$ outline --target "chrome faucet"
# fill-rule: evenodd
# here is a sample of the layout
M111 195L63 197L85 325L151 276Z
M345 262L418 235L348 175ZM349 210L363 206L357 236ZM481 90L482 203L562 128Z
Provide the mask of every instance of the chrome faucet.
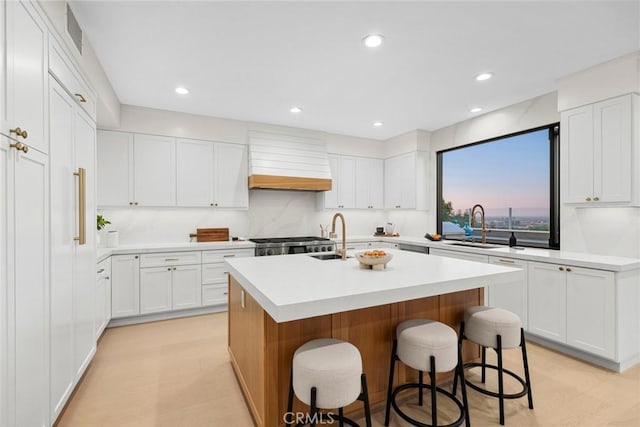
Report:
M336 220L339 216L342 222L342 248L335 251L338 254L342 256L342 260L346 260L347 253L346 248L346 224L344 216L340 213L336 213L332 219L332 226L330 236L332 238L338 237L335 232L336 226Z
M471 226L475 228L476 214L476 209L479 208L481 217L481 240L484 245L486 242L486 234L487 232L485 224L485 212L483 206L479 204L477 204L473 206L471 213Z

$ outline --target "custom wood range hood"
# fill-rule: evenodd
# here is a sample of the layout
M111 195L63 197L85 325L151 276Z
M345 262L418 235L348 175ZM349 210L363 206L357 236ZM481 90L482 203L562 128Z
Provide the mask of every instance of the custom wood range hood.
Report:
M248 181L249 189L278 189L312 191L327 191L332 189L332 182L327 149L324 140L306 136L299 136L262 131L251 131L249 149L249 176Z

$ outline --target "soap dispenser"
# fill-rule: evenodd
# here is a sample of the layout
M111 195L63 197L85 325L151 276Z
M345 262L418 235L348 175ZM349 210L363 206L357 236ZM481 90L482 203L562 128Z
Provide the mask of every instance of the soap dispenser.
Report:
M511 232L511 235L509 239L509 247L515 247L517 243L517 240L515 236L514 232Z

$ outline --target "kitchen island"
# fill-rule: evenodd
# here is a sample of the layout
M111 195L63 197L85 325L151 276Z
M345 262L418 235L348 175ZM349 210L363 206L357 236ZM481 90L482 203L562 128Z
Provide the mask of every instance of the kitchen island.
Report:
M284 425L291 362L294 350L311 339L332 337L352 342L362 354L364 371L367 375L370 401L374 406L385 402L391 346L396 325L401 321L412 318L427 318L442 321L457 330L465 308L483 303L483 286L517 280L522 271L513 268L394 250L388 250L395 256L384 271L361 269L356 259L321 260L305 254L267 257L228 259L229 271L229 324L228 345L232 364L256 425L267 427ZM395 380L402 382L416 373L401 367ZM471 345L464 349L465 358L477 356L477 349ZM361 410L361 405L355 404L345 409L347 413ZM294 411L309 409L297 402Z

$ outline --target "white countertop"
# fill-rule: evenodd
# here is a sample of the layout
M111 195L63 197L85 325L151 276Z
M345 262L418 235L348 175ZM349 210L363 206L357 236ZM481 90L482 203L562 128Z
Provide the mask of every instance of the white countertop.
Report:
M99 262L112 255L138 254L160 252L170 252L193 251L211 250L255 248L255 243L248 241L226 241L224 242L208 242L160 243L154 243L130 245L123 245L116 248L107 248L101 247L97 248L97 261Z
M609 271L623 271L640 269L640 259L614 256L602 255L556 250L533 248L513 249L506 246L490 249L450 245L456 241L444 241L434 242L422 237L385 237L363 236L353 236L346 239L350 243L376 241L394 243L403 243L428 247L493 256L505 257L524 260L560 264L569 264L573 266L598 269ZM338 244L340 239L334 239Z
M376 241L403 244L408 244L471 253L558 264L568 264L573 266L598 269L615 272L640 269L640 259L555 250L532 248L525 248L517 250L504 246L497 248L489 249L460 246L451 246L452 241L433 242L421 237L380 237L369 235L371 236L351 236L346 239L351 243ZM112 255L129 254L137 254L157 252L170 252L204 250L254 248L255 243L248 241L224 242L191 243L187 242L175 243L160 243L125 245L114 248L97 247L97 262L101 261ZM333 239L339 244L341 239Z
M305 254L282 256L238 258L226 260L230 268L230 273L276 322L283 322L386 304L477 288L486 285L518 280L523 271L514 268L389 249L394 257L383 271L360 269L358 261L354 258L343 260L318 260Z

